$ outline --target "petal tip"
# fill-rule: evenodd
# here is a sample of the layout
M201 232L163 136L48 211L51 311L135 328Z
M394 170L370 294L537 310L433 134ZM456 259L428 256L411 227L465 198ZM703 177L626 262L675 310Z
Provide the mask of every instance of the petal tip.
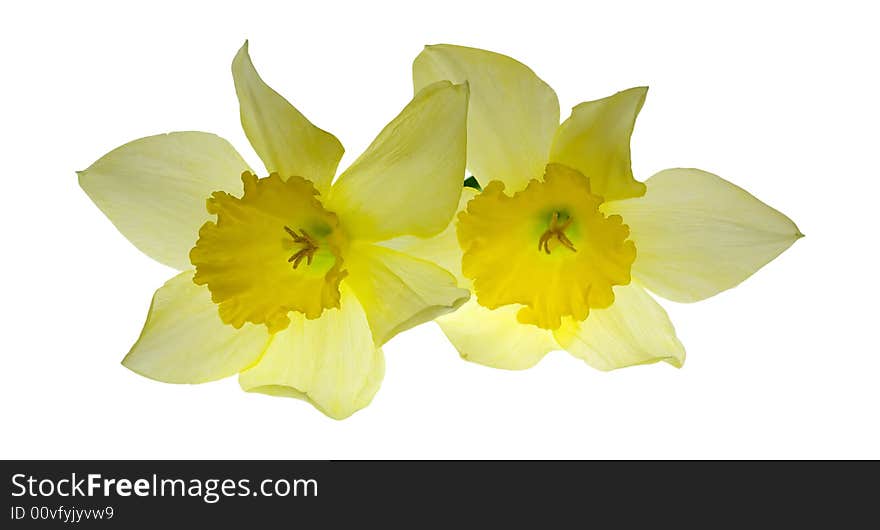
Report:
M246 39L236 53L233 59L232 66L234 72L237 66L241 64L244 61L250 62L251 61L249 53L249 41Z
M79 186L85 191L84 185L84 181L87 175L87 170L76 170L75 172Z
M684 350L682 345L681 357L671 356L663 360L668 364L673 367L677 369L682 369L685 363L685 359L686 359Z
M160 378L146 370L137 363L133 355L134 350L137 345L137 342L120 362L119 364L131 372L141 377L157 382L174 384L177 383L181 383L181 381L176 381L169 378Z
M645 85L646 86L639 86L631 88L627 90L622 91L618 94L634 94L637 101L636 117L640 111L646 100L649 89L649 87Z

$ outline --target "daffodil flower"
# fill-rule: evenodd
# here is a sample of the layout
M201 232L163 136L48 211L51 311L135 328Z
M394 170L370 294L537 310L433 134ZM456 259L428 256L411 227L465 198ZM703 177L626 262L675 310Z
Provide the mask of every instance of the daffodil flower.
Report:
M456 308L468 299L469 291L458 288L454 276L436 265L379 243L402 236L427 237L444 230L455 213L461 192L466 150L467 85L443 81L429 84L389 123L362 155L333 181L344 148L336 137L316 127L256 74L245 43L233 61L232 70L244 130L269 175L259 179L227 141L205 132L179 132L138 139L112 151L78 174L80 185L99 208L135 246L158 261L181 271L156 292L142 333L122 364L145 377L171 383L202 383L237 374L244 391L305 399L332 418L344 418L369 404L385 373L381 345L399 332Z
M463 194L458 217L442 235L426 240L405 237L396 242L397 248L428 256L452 271L477 295L455 313L436 319L463 358L494 367L520 369L534 365L549 351L562 348L600 370L661 361L680 367L686 355L667 314L645 290L678 302L696 302L735 286L787 249L802 234L791 220L740 188L712 174L696 169L667 169L641 183L633 178L630 161L630 139L636 118L645 100L647 87L632 88L606 98L576 105L569 118L560 124L556 93L528 67L506 56L471 48L439 44L427 47L414 61L413 74L416 91L441 79L469 83L471 92L468 120L468 168L484 186L481 192L472 189Z

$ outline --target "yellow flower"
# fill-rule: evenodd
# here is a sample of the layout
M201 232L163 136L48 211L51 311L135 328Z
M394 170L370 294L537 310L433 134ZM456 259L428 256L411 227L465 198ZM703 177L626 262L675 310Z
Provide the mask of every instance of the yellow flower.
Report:
M259 179L227 141L204 132L178 132L139 139L112 151L78 174L81 187L125 236L144 253L181 272L156 292L142 334L122 363L145 377L172 383L201 383L237 374L243 390L306 399L331 418L343 418L366 406L378 389L385 369L381 345L399 332L457 308L469 298L469 291L457 287L455 277L433 263L383 245L383 241L403 236L428 238L445 229L456 211L462 187L466 149L467 85L442 81L425 86L352 165L333 181L344 148L334 136L318 128L262 81L252 65L246 42L233 60L232 71L244 130L269 175Z
M694 169L671 169L659 172L644 183L634 180L630 163L630 137L648 88L639 87L575 106L570 117L560 125L558 100L553 90L524 65L508 57L482 50L448 45L427 46L412 64L416 91L438 80L469 83L471 91L468 120L468 168L485 187L482 191L465 188L457 217L442 235L429 239L399 238L394 247L428 257L452 271L477 295L453 314L436 319L463 358L498 368L523 369L535 364L549 351L561 348L602 370L661 361L680 367L686 356L666 313L644 289L674 301L693 303L735 286L785 250L802 235L791 220L734 185L710 173Z

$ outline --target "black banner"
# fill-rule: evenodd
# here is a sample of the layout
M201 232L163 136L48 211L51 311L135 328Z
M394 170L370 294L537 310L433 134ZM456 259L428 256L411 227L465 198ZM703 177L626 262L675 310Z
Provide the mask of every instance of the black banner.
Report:
M840 527L846 521L859 525L877 522L878 466L876 462L587 462L271 461L7 461L2 463L6 505L1 528L124 528L159 525L166 528L240 525L244 528L271 523L283 528L316 524L325 529L355 524L369 528L400 521L416 528L440 523L468 527L478 523L535 523L541 528L565 526L625 526L639 522L681 522L700 514L707 527L734 521L754 526L803 520Z

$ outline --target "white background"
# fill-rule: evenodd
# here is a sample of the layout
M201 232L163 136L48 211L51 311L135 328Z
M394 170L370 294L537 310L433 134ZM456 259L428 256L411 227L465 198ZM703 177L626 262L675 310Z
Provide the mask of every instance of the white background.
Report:
M660 458L880 458L880 349L877 345L878 131L877 17L868 3L737 2L721 8L708 3L541 1L489 4L443 0L424 3L241 2L236 5L149 2L108 4L19 2L6 5L0 18L2 122L2 262L2 433L0 458ZM433 323L404 333L386 345L387 375L372 405L343 422L330 420L303 402L242 393L234 378L200 386L165 385L139 377L118 364L140 331L153 291L174 273L129 245L78 187L74 173L116 146L142 136L177 130L210 130L230 140L253 167L262 167L241 132L230 70L231 58L246 37L261 75L319 126L336 134L346 147L345 168L411 97L410 63L425 43L449 42L500 51L531 65L559 94L564 118L572 105L644 83L652 87L632 141L634 171L641 180L666 167L695 166L726 177L793 218L807 237L738 288L692 306L664 302L689 353L683 370L657 364L602 374L563 352L552 353L533 370L501 372L461 361Z

